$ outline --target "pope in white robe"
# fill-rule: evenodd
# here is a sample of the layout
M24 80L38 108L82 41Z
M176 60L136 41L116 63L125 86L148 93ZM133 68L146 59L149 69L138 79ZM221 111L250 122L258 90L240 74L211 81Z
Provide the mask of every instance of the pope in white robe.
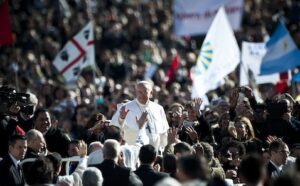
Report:
M152 93L152 85L146 81L142 81L137 84L136 89L136 99L128 102L119 108L113 116L111 121L111 125L115 125L121 127L124 132L124 138L129 145L136 145L141 146L147 144L153 145L156 149L163 148L167 145L167 132L169 127L164 110L162 106L150 100Z

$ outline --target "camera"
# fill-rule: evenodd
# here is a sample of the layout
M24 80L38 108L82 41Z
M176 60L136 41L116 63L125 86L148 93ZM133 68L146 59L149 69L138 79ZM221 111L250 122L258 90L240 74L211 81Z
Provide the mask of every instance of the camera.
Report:
M240 87L238 88L239 92L243 92L242 93L245 91L245 87Z
M5 86L1 87L0 88L0 113L5 115L9 115L9 109L12 105L16 103L20 108L20 112L24 113L25 114L32 115L34 110L34 108L33 104L30 103L30 95L25 93L17 93L15 89Z

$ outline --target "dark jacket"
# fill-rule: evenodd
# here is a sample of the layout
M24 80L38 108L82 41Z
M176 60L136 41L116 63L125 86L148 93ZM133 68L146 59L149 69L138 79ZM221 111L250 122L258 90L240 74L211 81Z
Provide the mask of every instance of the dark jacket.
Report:
M26 132L27 132L35 127L34 126L33 118L31 118L27 120L24 120L19 114L18 119L18 123L21 128Z
M299 138L299 132L298 132L292 127L291 123L280 118L274 118L268 117L270 118L267 118L266 122L263 126L262 131L262 135L263 139L266 139L269 135L274 136L276 136L283 139L283 141L290 145L300 142L298 138Z
M143 185L141 181L136 175L135 173L134 173L128 168L121 167L117 165L114 161L115 160L108 160L106 159L100 164L95 165L101 172L103 176L104 182L103 181L103 186L129 186L141 186Z
M9 155L6 155L2 161L0 161L0 185L3 186L21 186L25 185L25 182L23 174L21 174L22 170L19 170L15 165L13 162L13 161Z
M154 171L154 170L151 165L141 165L135 172L136 175L140 178L143 183L144 186L152 186L156 184L158 182L164 178L169 176L168 174Z
M8 116L6 116L0 113L0 157L5 157L3 156L7 155L8 149L8 143L9 137L17 133L16 130L16 126L17 128L18 124L16 120L12 119Z
M34 162L25 162L27 163L23 163L22 166L24 174L25 180L28 180L28 176L30 176L30 175L29 171L31 166L33 163ZM26 154L24 159L33 158L37 159L39 156L38 154L34 152L31 148L28 147L27 150Z
M269 179L278 177L280 174L280 173L276 168L270 161L267 165L267 174Z
M63 157L67 157L68 155L68 146L71 140L70 139L66 133L65 133L60 129L54 127L50 127L50 128L46 133L44 136L47 145L47 149L51 152L57 152Z

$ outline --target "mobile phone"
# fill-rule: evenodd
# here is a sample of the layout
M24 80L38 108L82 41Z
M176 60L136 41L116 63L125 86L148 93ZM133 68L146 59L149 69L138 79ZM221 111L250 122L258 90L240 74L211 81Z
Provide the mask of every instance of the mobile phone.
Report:
M191 121L184 120L183 122L183 126L186 127L192 127L194 123L195 122L189 122Z

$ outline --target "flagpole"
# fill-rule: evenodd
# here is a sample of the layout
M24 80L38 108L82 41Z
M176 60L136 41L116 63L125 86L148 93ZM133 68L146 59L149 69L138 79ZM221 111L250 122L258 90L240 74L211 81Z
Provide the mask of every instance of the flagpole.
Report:
M97 67L95 66L97 66L95 62L94 64L94 68L92 68L93 79L94 87L95 85L94 96L94 110L96 113L97 109L97 103L96 99L97 95L97 88L98 86L96 84L96 72L95 72ZM90 3L89 0L85 0L86 4L86 9L87 15L90 21L92 21L92 25L93 25L92 29L94 29L93 17L91 11L90 7Z

